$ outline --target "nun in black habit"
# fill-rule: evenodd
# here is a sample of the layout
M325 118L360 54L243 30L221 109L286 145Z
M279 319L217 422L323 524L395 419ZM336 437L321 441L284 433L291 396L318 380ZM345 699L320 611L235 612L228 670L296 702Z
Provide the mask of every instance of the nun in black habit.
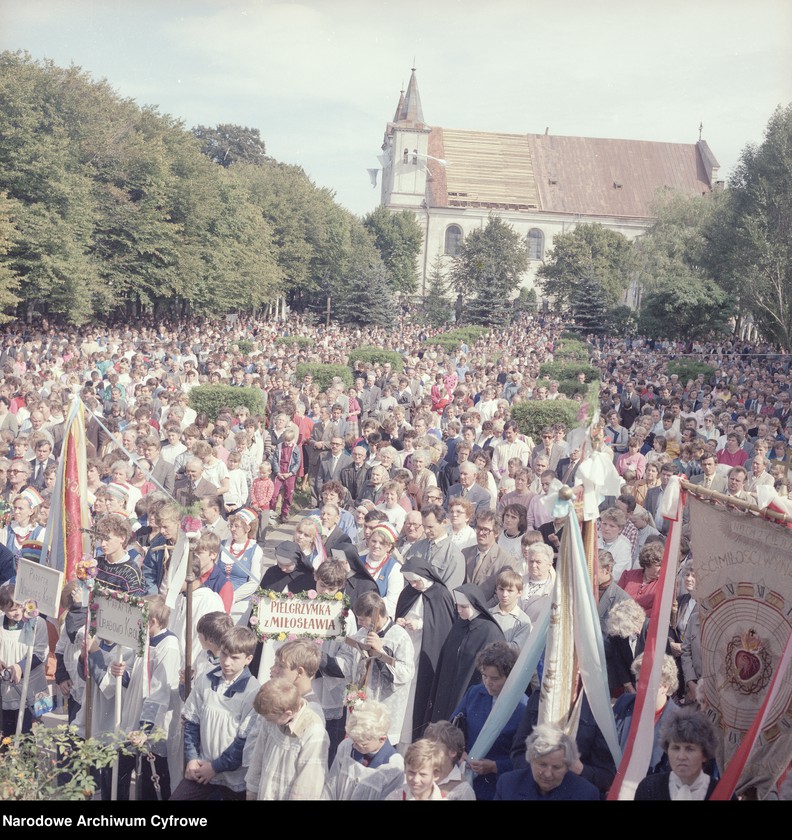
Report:
M437 571L426 557L407 558L402 568L402 573L407 584L400 594L395 611L395 621L408 632L415 650L415 677L411 687L400 743L408 744L421 737L425 724L426 713L434 680L435 671L442 647L454 622L457 612L453 596L443 583Z
M476 654L489 644L496 641L504 641L504 636L499 626L488 610L483 592L476 584L466 583L453 590L458 616L442 647L436 670L426 722L447 720L459 703L467 690L481 681L481 675L475 664Z

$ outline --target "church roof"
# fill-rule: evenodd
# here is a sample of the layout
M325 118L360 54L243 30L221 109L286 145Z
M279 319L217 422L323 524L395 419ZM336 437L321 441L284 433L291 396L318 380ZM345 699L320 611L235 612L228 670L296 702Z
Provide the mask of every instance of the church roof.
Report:
M531 209L537 211L599 216L651 218L650 206L658 189L668 187L694 194L711 192L710 173L717 170L717 162L704 141L692 144L528 134L509 134L432 128L429 138L429 155L448 162L445 167L435 161L429 163L430 177L427 188L427 204L436 207L491 207L495 209Z

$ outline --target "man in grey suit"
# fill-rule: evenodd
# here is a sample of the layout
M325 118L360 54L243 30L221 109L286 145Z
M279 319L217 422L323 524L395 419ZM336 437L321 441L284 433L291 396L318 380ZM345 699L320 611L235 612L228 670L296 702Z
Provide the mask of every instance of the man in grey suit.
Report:
M465 581L480 586L489 607L494 607L497 602L496 589L497 574L506 566L514 566L514 556L496 544L500 531L494 511L487 510L476 517L476 532L477 544L463 550L466 572Z
M479 467L470 462L463 462L459 467L459 483L452 485L448 492L448 501L455 497L464 497L474 506L474 519L478 519L479 515L490 510L491 497L489 492L475 482Z
M715 455L709 454L703 454L700 460L700 465L703 472L699 475L695 476L691 479L691 483L699 485L704 489L712 490L717 492L724 493L728 492L728 484L726 476L718 475L716 470L717 464Z
M151 464L151 469L150 474L153 480L159 485L173 498L175 486L175 473L174 466L168 463L160 457L161 448L159 440L154 435L146 439L144 447L144 454Z
M330 452L321 457L316 483L316 496L320 498L323 484L330 480L339 481L341 472L343 468L352 462L351 457L344 452L344 441L342 437L335 435L331 438L330 445Z

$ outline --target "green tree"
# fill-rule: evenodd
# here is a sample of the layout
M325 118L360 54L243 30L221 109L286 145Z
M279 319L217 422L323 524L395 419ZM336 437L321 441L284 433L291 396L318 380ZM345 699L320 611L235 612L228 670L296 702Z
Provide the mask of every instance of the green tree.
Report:
M423 233L414 213L409 211L393 212L380 205L376 210L364 217L363 224L373 236L375 244L387 269L392 287L396 292L410 294L416 292L418 279L417 263L423 240Z
M719 281L730 293L737 286L741 291L741 301L753 315L765 336L780 343L786 348L792 347L792 104L775 111L768 124L761 146L748 145L744 150L727 192L728 205L721 223L721 237L713 237L713 254L720 252L720 267L729 266L719 273ZM732 234L728 239L723 235L724 229Z
M231 124L220 124L213 128L200 125L193 128L192 133L200 142L200 150L215 163L224 167L228 167L236 163L243 162L260 165L267 160L265 144L260 135L259 129L239 126Z
M397 315L387 271L370 234L359 224L351 230L351 250L345 270L343 282L333 292L333 312L335 319L344 324L388 326L393 324Z
M529 314L535 314L538 309L538 298L535 288L531 288L521 287L518 296L514 302L514 307L516 311Z
M449 283L445 276L442 257L438 252L434 260L428 280L428 284L421 308L420 319L432 327L440 327L451 322L453 311L453 305L448 296L449 290Z
M703 339L729 332L728 319L731 313L726 294L713 280L690 277L683 279L670 279L644 297L638 323L638 331L652 337L676 339Z
M507 223L491 215L485 228L474 231L467 236L458 256L454 258L451 274L451 284L463 300L462 319L468 322L489 325L501 325L509 322L512 309L511 294L520 285L521 275L528 269L528 254L523 238Z
M578 282L575 298L572 305L572 312L575 320L583 329L585 333L600 333L607 330L609 309L604 290L599 280L585 273Z
M601 286L606 305L609 309L618 305L632 278L634 263L633 253L629 240L621 234L597 224L580 224L571 232L555 236L546 263L537 271L537 278L545 295L554 299L557 307L574 310L587 291L581 285L585 279L587 284L597 280Z
M16 293L18 289L18 280L15 274L4 262L4 258L16 240L18 232L11 218L12 210L12 204L5 195L0 193L0 324L9 320L13 317L6 311L17 305L20 299Z

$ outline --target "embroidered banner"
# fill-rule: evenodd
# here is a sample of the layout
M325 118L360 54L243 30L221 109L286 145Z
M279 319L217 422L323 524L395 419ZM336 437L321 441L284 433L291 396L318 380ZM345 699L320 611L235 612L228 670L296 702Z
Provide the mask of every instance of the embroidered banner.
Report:
M792 630L792 533L782 526L750 514L722 509L692 497L690 501L691 542L696 576L696 595L699 606L702 674L699 684L702 708L721 732L718 762L725 769L759 712ZM738 792L755 785L760 798L767 792L792 758L792 678L786 677L778 687L741 778Z

